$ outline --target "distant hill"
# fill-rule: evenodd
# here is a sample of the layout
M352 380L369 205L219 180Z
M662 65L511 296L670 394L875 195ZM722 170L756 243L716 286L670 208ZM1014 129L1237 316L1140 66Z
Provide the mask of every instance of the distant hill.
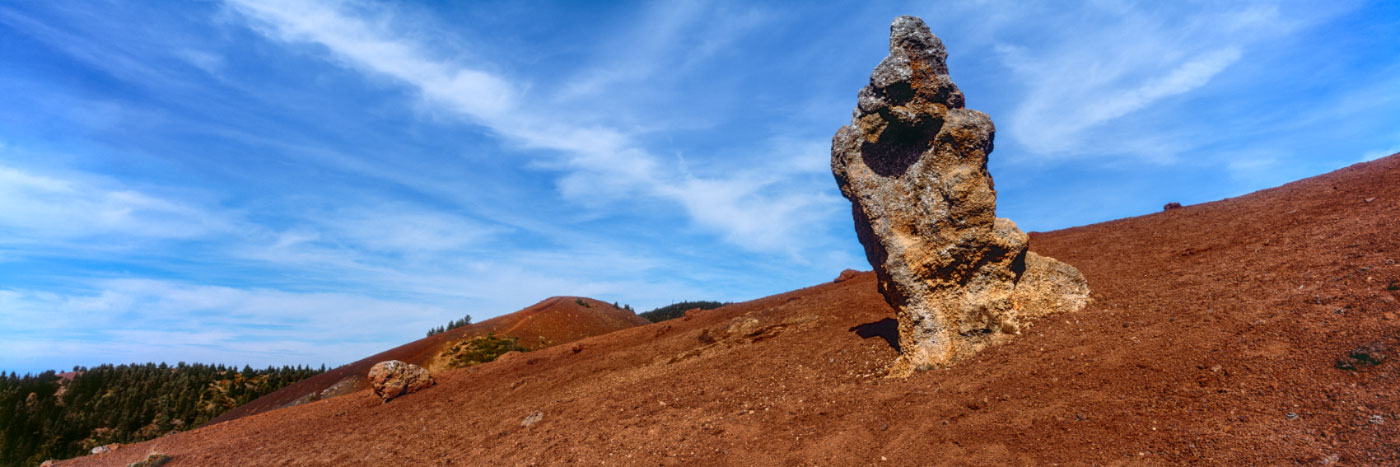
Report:
M445 347L464 339L492 334L518 338L518 343L527 349L534 350L575 341L583 338L650 323L632 312L598 300L580 297L552 297L519 311L480 322L446 330L334 369L245 404L214 419L210 423L219 423L275 409L356 392L367 388L366 373L374 364L387 360L398 360L422 366L436 372L444 365L436 359Z
M93 447L113 443L137 442L199 426L233 408L325 370L303 367L257 369L181 363L174 366L163 364L125 365L105 365L61 373L50 371L35 375L0 375L0 465L35 465L45 460L67 458L88 453Z

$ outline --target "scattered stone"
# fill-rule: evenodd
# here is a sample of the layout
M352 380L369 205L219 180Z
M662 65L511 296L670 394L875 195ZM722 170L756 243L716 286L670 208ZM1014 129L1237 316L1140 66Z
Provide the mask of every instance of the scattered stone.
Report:
M1169 202L1164 205L1163 208L1164 211L1181 208L1183 206L1178 202Z
M1375 415L1371 415L1369 419L1369 423L1379 425L1381 425L1385 423L1383 415L1376 414Z
M435 385L435 381L428 371L416 365L396 360L391 360L378 363L369 370L368 376L371 387L375 395L379 397L386 403L395 398L422 390Z
M1372 366L1382 363L1387 359L1388 355L1389 347L1384 341L1377 340L1359 346L1350 351L1346 357L1338 359L1335 365L1337 369L1350 370L1356 370L1363 367Z
M1371 198L1366 198L1364 201L1364 203L1370 203L1372 202L1377 198L1373 197L1369 197Z
M1372 365L1381 363L1386 360L1389 347L1382 341L1374 341L1353 349L1349 354L1351 358L1360 362L1367 363Z
M570 348L571 352L575 354L579 353L583 351L584 347L581 343L575 343Z
M857 236L878 276L880 290L897 314L902 353L888 373L892 376L906 376L914 370L944 366L1019 333L1024 318L1082 309L1090 302L1087 282L1074 267L1028 251L1029 237L1010 220L995 217L996 194L986 161L993 147L994 125L986 114L964 108L964 96L948 75L944 45L918 17L902 16L891 24L890 53L873 71L869 85L861 90L851 123L837 131L832 142L832 172L844 196L851 201Z
M111 451L107 446L98 446L90 449L90 454L94 455L103 454Z
M856 278L860 272L852 269L846 269L841 271L837 278L832 282L836 283L840 283Z
M521 423L522 428L528 428L542 420L544 416L544 412L536 411L523 419Z
M727 329L720 334L725 337L732 336L754 336L763 328L762 323L757 319L753 317L744 317L744 318L733 321Z
M1291 412L1290 412L1286 414L1286 418L1289 420L1295 420L1299 418L1299 415L1295 413Z
M704 329L703 328L697 337L698 341L703 344L711 344L717 341L716 337L710 333L709 327Z

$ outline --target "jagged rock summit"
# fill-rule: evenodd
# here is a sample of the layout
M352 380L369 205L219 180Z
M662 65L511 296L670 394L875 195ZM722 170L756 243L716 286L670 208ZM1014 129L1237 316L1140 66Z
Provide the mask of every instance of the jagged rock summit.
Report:
M1018 333L1025 318L1083 308L1089 301L1089 287L1077 268L1028 251L1028 236L1010 220L995 217L996 192L986 165L996 129L987 114L964 108L964 97L947 73L945 47L919 17L901 16L891 24L890 53L873 71L869 85L860 90L851 124L838 130L832 142L832 171L844 196L851 201L857 235L878 275L880 291L896 310L902 354L890 369L891 376L908 375L911 371L947 365Z

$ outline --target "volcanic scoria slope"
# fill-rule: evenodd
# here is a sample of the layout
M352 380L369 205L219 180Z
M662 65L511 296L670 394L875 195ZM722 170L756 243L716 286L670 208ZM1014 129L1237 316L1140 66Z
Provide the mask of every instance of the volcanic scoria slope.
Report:
M210 422L216 424L259 413L321 399L362 391L368 388L367 372L376 363L388 360L400 360L436 371L441 364L435 359L445 348L464 339L492 334L517 338L520 345L528 349L538 349L631 327L649 324L648 320L604 302L581 297L551 297L519 311L429 336L342 366L299 382L233 409Z
M894 319L870 274L582 340L581 350L561 345L466 369L438 373L439 386L385 403L364 392L259 414L76 460L75 465L125 465L155 450L173 456L175 465L666 464L722 465L831 464L1173 464L1197 461L1222 465L1298 463L1400 464L1400 357L1356 359L1349 355L1360 346L1394 354L1400 329L1400 159L1399 154L1250 195L1083 227L1031 235L1031 249L1078 266L1092 286L1094 301L1087 309L1030 321L1020 337L951 366L898 379L882 373L896 357Z

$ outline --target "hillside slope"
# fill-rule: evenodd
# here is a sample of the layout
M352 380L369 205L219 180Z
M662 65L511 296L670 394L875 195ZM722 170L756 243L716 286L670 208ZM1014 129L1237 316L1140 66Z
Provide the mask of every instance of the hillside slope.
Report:
M400 360L436 370L433 360L447 345L464 339L493 333L497 335L518 337L520 345L532 350L569 342L630 327L649 324L648 320L604 302L581 297L552 297L518 311L423 338L337 368L287 387L238 407L211 421L215 424L292 405L358 392L367 388L366 373L374 364L387 360Z
M73 465L125 464L151 451L165 452L182 465L480 464L624 463L716 465L843 464L1177 464L1200 460L1223 465L1301 463L1398 464L1400 357L1349 372L1334 365L1359 345L1379 341L1397 344L1400 265L1400 156L1393 156L1246 196L1101 224L1033 235L1031 249L1078 266L1093 287L1095 302L1086 310L1037 321L1017 339L949 368L898 379L882 378L882 368L895 358L893 313L878 294L873 273L722 308L694 316L584 339L580 353L562 345L439 376L440 386L384 404L366 393L320 401L161 438L105 455L78 459ZM522 428L523 418L540 413L539 422Z

